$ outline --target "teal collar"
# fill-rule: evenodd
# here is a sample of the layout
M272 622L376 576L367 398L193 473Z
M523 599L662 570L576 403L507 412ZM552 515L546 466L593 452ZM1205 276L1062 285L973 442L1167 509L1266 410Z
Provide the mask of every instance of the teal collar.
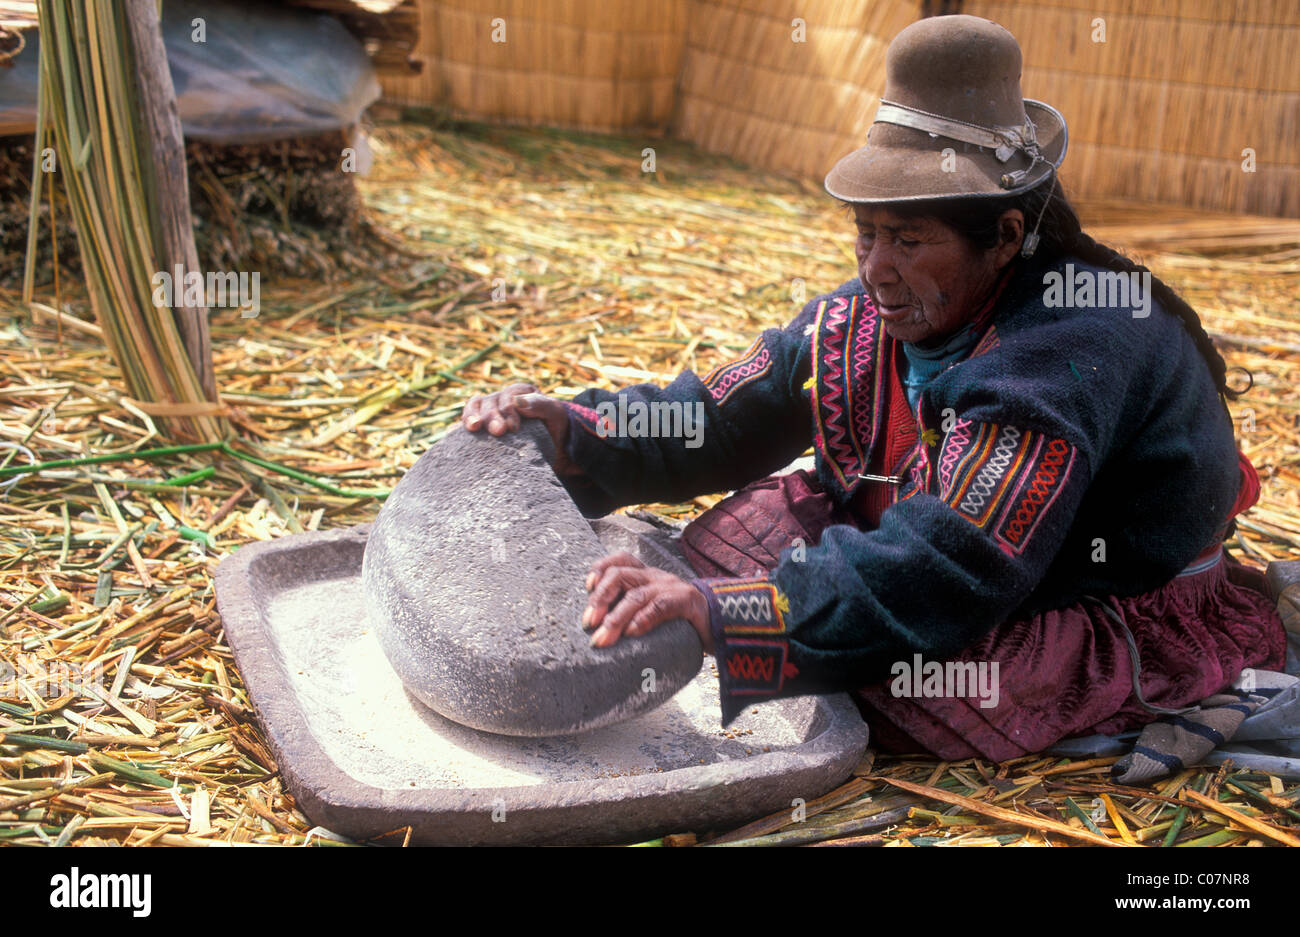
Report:
M974 323L970 323L937 343L901 343L904 354L905 371L902 376L910 407L915 409L923 387L950 366L966 358L973 349L979 338Z

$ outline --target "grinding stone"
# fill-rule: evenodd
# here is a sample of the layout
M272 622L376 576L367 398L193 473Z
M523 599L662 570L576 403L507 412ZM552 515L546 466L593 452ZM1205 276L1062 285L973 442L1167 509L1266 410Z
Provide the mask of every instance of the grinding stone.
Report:
M707 665L666 704L625 722L577 735L527 739L479 732L449 721L415 699L394 672L367 621L360 572L369 526L312 532L242 545L218 565L214 584L224 632L287 789L312 823L358 840L399 844L394 829L409 828L412 845L635 843L671 830L723 830L791 806L795 798L811 802L846 781L869 740L867 727L847 694L773 699L748 708L726 731L721 727L717 674ZM634 551L651 564L662 547L644 525L617 514L594 523L607 549L623 549L630 537L642 542Z
M456 429L425 453L401 480L380 511L365 549L362 571L368 618L392 667L412 694L443 717L479 730L514 736L550 736L585 731L615 723L660 705L690 681L700 668L703 648L693 627L685 620L670 620L641 638L623 638L613 648L593 649L580 623L587 597L584 584L590 565L607 552L548 465L554 447L542 423L528 419L520 431L500 438Z

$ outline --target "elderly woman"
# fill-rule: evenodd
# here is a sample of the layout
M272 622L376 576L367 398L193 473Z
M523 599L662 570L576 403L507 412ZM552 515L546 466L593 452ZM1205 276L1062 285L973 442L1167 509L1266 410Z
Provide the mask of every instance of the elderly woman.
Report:
M1281 668L1286 648L1281 622L1255 575L1229 558L1222 547L1234 517L1259 495L1255 472L1234 443L1224 365L1190 307L1148 272L1085 236L1055 177L1066 150L1066 123L1055 109L1020 97L1020 49L1006 29L970 16L925 18L902 31L889 47L885 94L865 146L837 162L825 188L853 211L859 276L809 303L788 327L765 331L741 357L706 374L684 373L664 389L642 384L615 394L592 389L563 404L520 384L468 403L464 427L497 435L516 428L521 415L545 421L561 454L554 467L589 517L632 503L683 500L704 492L740 490L687 526L679 542L699 578L687 582L622 554L605 558L589 573L586 623L598 647L680 616L692 622L718 663L726 722L747 704L773 697L851 688L881 748L1001 760L1039 750L1067 736L1125 731L1224 689L1247 667ZM610 416L665 403L701 409L704 432L691 442L630 432ZM768 477L811 445L817 468Z

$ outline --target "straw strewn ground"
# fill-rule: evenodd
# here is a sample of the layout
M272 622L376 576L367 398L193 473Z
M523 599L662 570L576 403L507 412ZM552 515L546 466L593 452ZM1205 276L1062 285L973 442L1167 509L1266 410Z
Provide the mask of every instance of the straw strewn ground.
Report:
M753 172L669 140L658 147L658 174L641 173L641 140L469 126L434 129L409 124L381 128L375 136L376 171L361 187L371 211L416 257L402 270L327 282L281 280L263 285L260 317L213 316L217 378L240 437L228 453L192 452L129 462L131 453L164 445L147 419L121 402L119 377L90 325L33 320L0 292L0 440L23 444L42 462L116 451L124 461L53 469L14 484L0 502L0 659L23 677L0 685L0 842L326 844L284 791L216 617L211 581L213 565L242 543L373 519L377 498L456 418L468 395L527 379L554 393L670 378L683 367L708 368L743 349L759 329L788 320L798 303L852 276L851 228L815 187ZM1233 769L1189 771L1149 789L1112 786L1107 764L1032 757L1004 765L916 758L868 760L840 792L807 806L808 820L795 827L788 812L731 835L892 845L1064 844L1099 835L1115 842L1275 843L1300 832L1300 787ZM1264 501L1250 513L1234 549L1244 560L1300 556L1300 316L1300 233L1294 223L1100 206L1089 213L1098 234L1130 246L1202 309L1208 328L1227 339L1228 362L1252 369L1257 389L1237 406L1244 445L1264 475ZM108 699L83 697L40 676L93 662L103 665ZM64 282L64 299L75 314L88 316L84 287ZM657 510L683 518L716 501L707 497ZM702 841L710 830L666 830L668 845ZM0 451L0 463L22 464L27 455Z

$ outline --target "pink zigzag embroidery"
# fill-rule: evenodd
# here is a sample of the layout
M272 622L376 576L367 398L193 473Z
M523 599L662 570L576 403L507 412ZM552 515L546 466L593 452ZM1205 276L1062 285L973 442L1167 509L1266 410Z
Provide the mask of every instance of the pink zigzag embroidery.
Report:
M739 361L728 367L714 379L714 383L709 386L709 391L717 404L721 405L739 387L759 377L770 369L771 357L767 349L763 348L760 353L749 361Z
M868 313L869 306L859 318L853 337L855 341L852 356L852 374L849 380L850 388L856 387L862 392L866 387L866 378L871 372L874 361L875 345L875 315ZM853 405L857 403L851 399L849 405L853 415L853 424L857 432L857 440L862 441L871 440L875 426L875 410ZM873 394L873 399L877 398L879 394Z
M964 449L970 442L971 438L969 430L972 420L958 420L949 434L939 464L939 475L940 487L941 491L947 491L952 481L952 473Z
M839 351L845 338L848 318L844 311L849 304L848 298L840 297L827 311L825 325L827 334L825 343L826 353L820 360L824 370L821 375L824 391L819 402L826 411L822 420L827 453L838 472L842 468L852 472L856 462L848 428L845 424L845 389L842 383L847 376L841 364ZM848 486L841 473L841 482Z
M563 405L579 417L579 424L587 433L602 439L607 437L600 432L601 423L604 419L599 413L589 408L566 400Z

